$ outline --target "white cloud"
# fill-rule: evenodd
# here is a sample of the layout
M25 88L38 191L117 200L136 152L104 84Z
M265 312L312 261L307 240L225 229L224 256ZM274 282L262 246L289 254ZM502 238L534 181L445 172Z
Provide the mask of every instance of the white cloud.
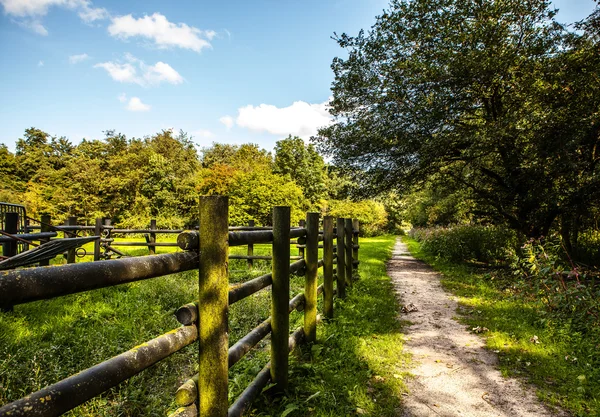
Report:
M153 41L157 47L162 48L177 47L185 49L189 49L198 52L205 48L211 48L209 41L217 34L213 31L204 31L184 23L176 23L169 22L165 16L159 13L155 13L150 16L147 15L138 19L134 18L131 14L112 18L112 22L108 29L110 35L116 37L127 39L131 37L140 37L149 39Z
M193 132L191 132L192 136L197 136L201 138L210 138L214 137L214 135L211 131L203 129L198 130Z
M138 84L142 86L158 85L162 82L174 84L181 84L184 80L180 74L168 64L160 61L153 65L147 65L142 61L129 54L125 54L125 58L128 62L123 63L111 61L94 65L94 68L104 68L114 80L121 82Z
M118 97L118 100L123 103L127 101L127 97L125 93L121 93Z
M43 67L44 65L44 61L40 60L38 63L38 67Z
M38 19L24 19L20 20L12 20L20 26L32 31L40 35L44 36L48 36L48 31Z
M238 126L251 130L260 132L265 131L274 135L295 135L306 139L316 134L318 129L331 123L332 118L328 111L328 101L318 104L310 104L303 101L296 101L291 106L280 108L272 105L262 104L255 106L249 105L238 109L238 115L235 121Z
M234 124L234 119L230 116L224 116L220 118L219 121L220 122L226 126L227 130L230 130Z
M84 61L90 58L88 54L86 53L82 53L84 54L73 55L69 56L69 62L72 64L76 64Z
M48 13L49 8L54 7L60 7L72 10L77 11L80 18L87 23L106 18L110 15L104 8L94 8L90 0L0 0L0 3L3 7L4 13L17 18L16 23L33 31L41 35L47 35L48 31L43 25L40 19Z
M149 111L151 108L151 106L143 103L138 97L132 97L129 101L128 105L127 105L126 109L130 111Z
M94 64L94 68L104 68L114 80L121 82L139 83L139 81L136 68L132 64L128 63L123 64L112 62Z

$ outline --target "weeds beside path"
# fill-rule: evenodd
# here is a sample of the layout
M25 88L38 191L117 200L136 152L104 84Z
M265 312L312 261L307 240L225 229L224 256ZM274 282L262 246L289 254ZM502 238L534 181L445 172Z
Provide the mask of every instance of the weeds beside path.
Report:
M405 304L403 317L411 321L413 325L405 328L408 339L405 345L408 352L412 353L416 366L412 373L416 376L409 383L410 393L405 402L404 416L460 415L476 417L519 416L565 416L562 411L548 409L539 402L532 388L523 386L520 382L512 378L504 378L497 368L498 358L494 352L484 349L485 341L474 332L470 332L453 318L459 304L442 287L439 275L424 263L412 257L404 243L399 240L387 270L396 288L396 292Z

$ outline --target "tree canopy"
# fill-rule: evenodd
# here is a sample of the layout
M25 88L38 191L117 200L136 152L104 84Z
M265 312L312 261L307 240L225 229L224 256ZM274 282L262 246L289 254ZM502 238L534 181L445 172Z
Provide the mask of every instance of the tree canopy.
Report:
M439 183L450 191L460 191L475 202L478 215L498 223L504 223L528 236L545 235L558 218L564 225L578 223L589 205L597 205L600 180L598 165L600 84L596 75L600 71L596 27L590 17L583 33L571 33L554 20L555 13L547 0L394 0L367 34L362 31L355 37L344 34L336 38L339 45L348 51L348 58L336 58L332 65L335 76L331 106L336 123L321 130L315 139L320 150L332 157L334 164L356 170L367 194L396 189L406 193L410 186L421 185L434 174L441 179Z

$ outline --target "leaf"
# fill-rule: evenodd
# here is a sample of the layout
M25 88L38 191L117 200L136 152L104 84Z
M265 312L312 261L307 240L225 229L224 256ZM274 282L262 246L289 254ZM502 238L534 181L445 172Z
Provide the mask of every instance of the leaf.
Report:
M308 402L313 399L320 395L320 391L317 391L317 392L308 397L305 401L306 402Z
M294 403L291 403L287 405L285 410L284 410L280 416L281 417L285 417L287 416L294 411L298 409L298 405Z

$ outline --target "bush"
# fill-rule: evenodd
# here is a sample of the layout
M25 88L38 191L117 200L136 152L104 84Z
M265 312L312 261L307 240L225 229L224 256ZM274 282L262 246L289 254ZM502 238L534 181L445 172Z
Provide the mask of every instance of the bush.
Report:
M517 278L517 288L542 301L551 316L570 323L573 330L585 333L595 332L596 338L600 337L600 287L597 282L599 273L583 269L571 263L559 240L550 238L543 243L539 240L529 240L521 248L520 253L516 251L512 252L510 258L510 265L513 273Z
M329 200L323 209L324 214L336 217L342 217L358 219L360 226L360 232L362 236L373 236L383 234L387 223L387 214L383 204L372 200L355 201L345 200Z
M517 237L515 232L509 229L492 226L465 225L461 226L429 228L419 228L413 229L408 233L411 237L420 242L423 250L438 257L455 262L465 262L476 261L494 265L506 263L507 250L517 248Z

